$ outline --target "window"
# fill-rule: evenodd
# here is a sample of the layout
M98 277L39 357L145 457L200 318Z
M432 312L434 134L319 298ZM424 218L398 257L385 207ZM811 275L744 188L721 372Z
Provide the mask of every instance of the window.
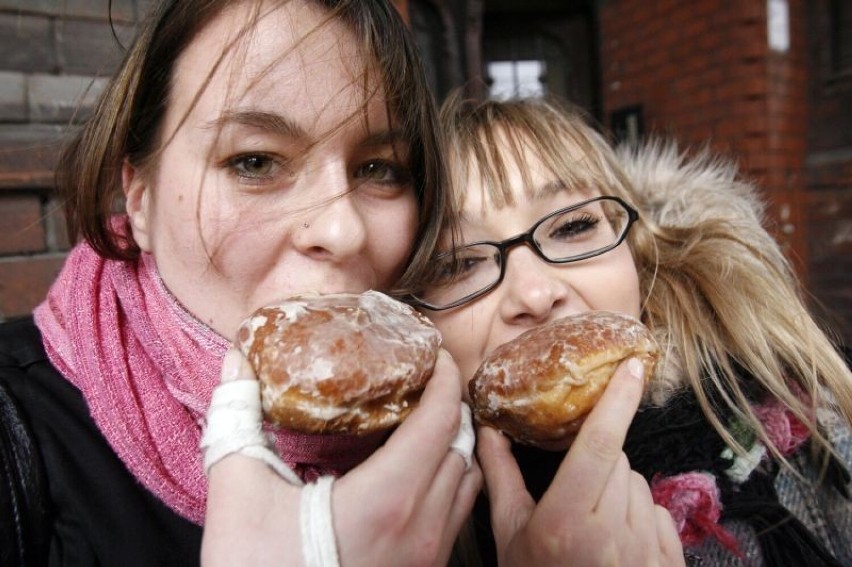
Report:
M598 113L598 93L596 87L596 52L593 15L594 11L591 4L577 0L538 0L534 2L517 0L490 0L484 3L481 72L488 91L487 96L497 99L517 97L534 97L552 94L571 101L590 112L595 117Z
M545 94L545 86L542 81L546 67L546 62L538 60L522 60L518 61L491 61L487 63L487 77L486 81L489 85L489 98L502 99L520 97L539 97Z

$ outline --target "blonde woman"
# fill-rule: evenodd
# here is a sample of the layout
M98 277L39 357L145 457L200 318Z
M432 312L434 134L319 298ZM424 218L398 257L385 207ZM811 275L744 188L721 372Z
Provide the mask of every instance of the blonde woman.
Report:
M638 564L627 542L648 541L642 561L676 563L661 514L634 515L634 503L648 510L648 496L671 513L687 559L697 558L701 565L848 565L852 560L852 505L848 499L852 411L852 375L834 343L808 312L796 279L781 250L763 226L762 205L754 187L739 178L735 167L705 152L689 159L672 145L652 144L616 155L579 112L555 101L463 102L452 100L443 111L443 124L450 141L455 230L447 229L432 281L414 299L442 331L445 343L467 381L487 353L528 329L566 315L591 310L619 311L639 317L657 336L664 355L622 444L632 475L615 464L598 472L609 479L585 514L577 514L570 499L582 496L588 480L571 463L590 443L574 443L567 455L514 446L490 429L480 428L477 451L486 481L495 548L482 544L487 561L516 566L533 556L540 565L613 563ZM612 409L606 409L611 436L596 418L595 437L609 451L625 429ZM637 527L638 518L657 522L659 537Z

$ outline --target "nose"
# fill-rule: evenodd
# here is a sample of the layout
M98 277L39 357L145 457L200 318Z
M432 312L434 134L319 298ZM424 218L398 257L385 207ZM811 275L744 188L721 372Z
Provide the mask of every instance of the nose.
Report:
M500 308L502 318L508 323L530 327L544 323L557 317L564 309L570 300L571 288L567 281L560 277L560 266L550 265L536 255L532 250L525 246L521 246L508 253L505 277L500 287L505 289Z
M293 229L294 233L293 240L295 247L302 253L315 259L330 261L341 262L356 256L364 249L367 239L367 226L365 217L359 207L356 191L349 191L349 182L345 167L328 166L310 180L310 192L327 200L298 216Z

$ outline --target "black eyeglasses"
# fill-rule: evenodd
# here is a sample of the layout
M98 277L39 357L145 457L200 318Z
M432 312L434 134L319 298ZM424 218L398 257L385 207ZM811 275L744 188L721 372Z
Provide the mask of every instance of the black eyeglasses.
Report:
M435 279L426 290L409 298L409 302L416 306L436 311L454 308L479 298L498 286L504 280L508 250L522 244L530 246L540 258L549 263L564 264L588 259L608 252L622 243L632 225L639 217L637 211L618 197L602 196L552 212L539 220L526 232L499 242L484 241L472 243L438 255L432 260Z

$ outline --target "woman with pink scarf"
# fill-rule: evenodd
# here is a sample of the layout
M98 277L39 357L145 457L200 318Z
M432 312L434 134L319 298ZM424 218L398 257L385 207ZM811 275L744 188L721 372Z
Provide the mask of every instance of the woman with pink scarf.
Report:
M279 480L262 462L238 457L225 459L206 476L200 446L206 413L226 354L240 321L264 304L298 293L405 289L429 257L441 224L442 197L434 110L411 38L389 2L333 0L249 1L163 1L143 28L92 115L63 152L57 177L72 235L79 240L48 296L31 317L0 327L0 410L2 414L0 565L191 565L199 563L202 537L228 542L240 517L260 522L236 526L246 531L272 530L290 565L302 563L305 532L299 525L301 487ZM335 486L332 554L350 566L444 562L481 484L481 473L449 449L459 422L460 387L456 369L444 356L439 362L419 407L368 462L378 443L375 439L300 437L281 432L275 442L286 465L307 477L343 475ZM254 506L252 516L229 515L229 497L241 500L235 508ZM233 475L256 479L247 486L232 486ZM209 562L228 561L220 552L210 552Z

